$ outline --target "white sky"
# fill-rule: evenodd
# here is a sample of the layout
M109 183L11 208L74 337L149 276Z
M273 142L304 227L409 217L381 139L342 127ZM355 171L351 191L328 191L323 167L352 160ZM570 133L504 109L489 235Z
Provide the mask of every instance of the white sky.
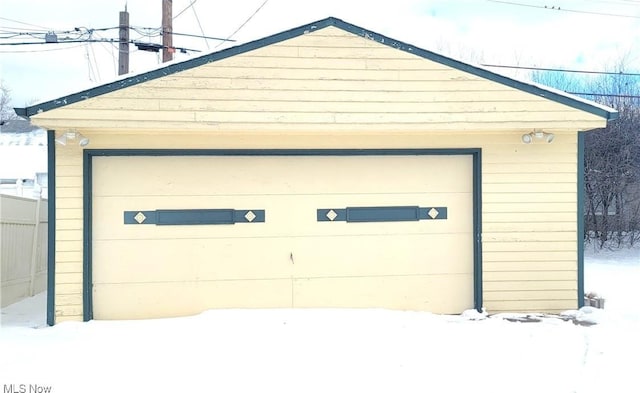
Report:
M291 0L268 0L265 6L233 37L237 42L217 46L219 42L193 38L174 36L174 45L208 52L257 39L330 16L337 17L364 28L410 44L467 61L481 63L547 67L611 70L624 58L626 71L640 70L640 0L512 0L516 3L590 12L627 15L631 17L619 17L535 8L482 0L321 0L313 1ZM0 77L11 92L13 106L21 107L37 101L55 98L113 80L117 75L117 46L107 43L73 44L13 46L0 45ZM161 0L97 0L80 2L76 0L3 0L0 4L0 37L7 37L6 31L72 30L76 27L99 29L118 26L118 14L127 2L131 26L159 28L161 23ZM265 0L239 0L233 1L195 0L194 5L174 20L173 32L228 38ZM160 62L159 54L138 51L131 45L130 72L141 72L154 67ZM174 17L194 0L173 0ZM117 38L117 29L97 32L94 38ZM0 39L0 43L32 41L29 36ZM187 59L200 53L176 54L176 59ZM131 39L146 40L133 31ZM520 70L515 76L526 77L526 72ZM160 42L160 37L154 37L151 42ZM202 27L201 32L194 9Z

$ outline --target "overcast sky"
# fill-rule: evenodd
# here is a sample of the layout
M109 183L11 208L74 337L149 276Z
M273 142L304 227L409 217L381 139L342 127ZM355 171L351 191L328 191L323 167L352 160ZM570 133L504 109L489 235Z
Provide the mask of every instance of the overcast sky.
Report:
M640 0L516 0L503 2L484 0L318 0L314 1L294 0L173 0L174 32L225 38L231 36L258 8L263 6L233 37L237 42L229 43L174 35L174 46L209 52L257 39L330 16L334 16L367 29L416 46L467 61L479 63L600 70L611 69L624 57L627 71L640 69ZM110 43L68 43L39 45L0 45L0 77L6 87L10 88L13 106L21 107L35 102L59 97L110 81L117 77L117 46ZM75 37L74 29L96 29L91 38L118 38L118 29L98 30L117 26L119 14L127 3L131 25L138 30L131 32L131 39L160 43L160 37L144 37L140 33L152 33L161 26L161 0L94 0L90 1L66 0L0 0L0 44L45 40L26 35L49 30L57 32L58 39ZM141 72L156 67L161 60L157 53L139 51L131 45L130 72ZM189 51L176 56L176 60L184 60L202 53ZM527 77L521 70L517 77Z

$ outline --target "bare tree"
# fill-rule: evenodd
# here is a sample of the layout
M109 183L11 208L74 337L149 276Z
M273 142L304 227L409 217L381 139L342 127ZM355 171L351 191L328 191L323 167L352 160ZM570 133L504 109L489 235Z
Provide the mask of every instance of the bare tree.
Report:
M531 79L535 82L567 92L580 92L585 89L585 85L588 81L584 78L579 77L577 74L572 74L564 72L552 71L533 71L531 74Z
M604 129L586 133L585 141L585 209L587 216L587 227L599 242L600 247L604 246L608 240L615 240L618 246L623 242L625 236L639 229L635 224L637 217L633 217L633 212L637 210L638 199L637 192L637 187L640 174L638 159L640 152L640 139L638 133L640 126L640 113L638 107L618 106L620 116L618 120L611 123Z
M3 123L8 120L12 120L17 118L17 116L13 110L11 106L11 91L1 79L0 82L0 123Z
M634 242L640 229L638 225L640 208L640 131L640 81L623 74L625 62L622 58L615 70L618 74L605 75L592 81L590 90L603 93L597 100L602 103L615 108L619 111L619 119L609 123L605 129L587 134L585 138L585 164L586 210L592 233L602 247L611 239L618 247L625 241Z
M585 134L585 207L585 241L595 240L601 248L607 245L621 246L623 244L632 244L640 240L640 80L623 74L625 62L623 58L615 68L616 73L597 77L581 77L564 73L534 72L531 77L536 81L569 92L587 92L596 94L585 97L612 107L619 111L619 118L611 122L603 129L590 131Z

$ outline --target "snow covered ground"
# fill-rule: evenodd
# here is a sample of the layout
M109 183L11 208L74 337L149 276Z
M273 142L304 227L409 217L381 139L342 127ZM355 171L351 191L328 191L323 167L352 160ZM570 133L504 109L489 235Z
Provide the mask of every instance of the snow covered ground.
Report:
M426 313L377 310L218 310L191 317L160 320L68 322L44 328L44 298L42 294L3 309L0 333L0 382L5 392L19 392L22 385L40 392L172 392L176 391L229 392L531 392L639 392L640 310L635 290L640 281L640 250L595 253L587 249L586 288L606 298L606 310L584 309L577 316L599 321L588 327L551 317L535 323L510 322L503 316L484 317L473 311L459 316L443 316Z

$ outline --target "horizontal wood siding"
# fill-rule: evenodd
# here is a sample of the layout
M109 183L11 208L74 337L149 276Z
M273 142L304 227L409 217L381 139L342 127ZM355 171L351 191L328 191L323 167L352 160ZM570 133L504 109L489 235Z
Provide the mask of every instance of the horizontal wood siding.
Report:
M162 131L191 129L224 131L229 130L315 131L360 130L365 131L426 130L458 130L487 131L518 129L589 129L603 126L603 120L599 117L423 58L335 28L331 27L315 32L106 94L36 115L37 123L52 129L67 127L83 130L95 129L116 130L128 129ZM118 121L113 121L115 109Z
M489 312L524 311L558 312L577 307L577 276L576 216L575 189L577 146L575 133L559 134L553 144L522 145L518 133L476 135L472 134L449 135L413 134L396 136L373 134L364 136L358 133L315 135L296 134L208 135L189 133L156 136L151 139L144 135L130 134L89 134L92 148L153 148L164 149L187 148L235 149L284 148L483 148L483 216L484 304ZM58 207L59 222L57 247L56 292L57 315L82 319L82 281L82 218L81 203L62 203L65 208ZM62 184L70 184L58 199L58 205L65 199L81 200L82 182L79 172L69 168ZM58 147L58 166L81 165L81 152L76 146ZM552 171L554 160L560 161L556 171ZM508 152L509 161L499 152ZM540 164L541 155L548 161ZM547 182L544 175L551 175ZM503 174L512 174L509 179Z
M67 320L82 320L82 275L83 269L82 262L83 254L82 250L83 210L82 199L83 195L82 168L82 150L73 145L63 146L56 145L56 246L55 293L55 323Z

